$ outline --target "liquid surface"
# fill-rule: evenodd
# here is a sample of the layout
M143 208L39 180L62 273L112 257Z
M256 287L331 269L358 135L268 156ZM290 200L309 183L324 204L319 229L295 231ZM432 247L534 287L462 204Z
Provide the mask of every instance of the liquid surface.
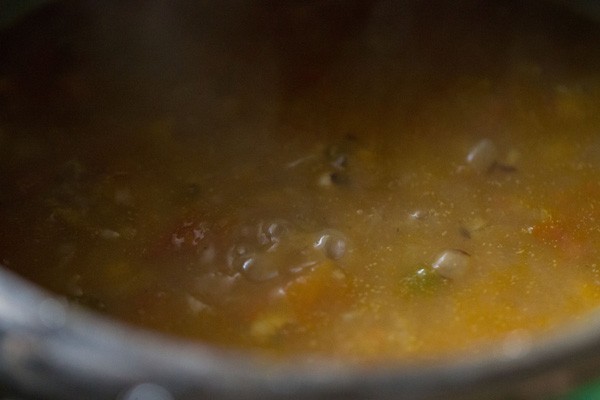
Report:
M600 29L550 6L423 2L398 7L398 2L332 2L308 6L292 2L273 7L258 3L242 12L208 10L243 24L197 26L192 21L206 11L199 6L176 31L156 37L171 21L158 6L142 14L138 25L114 17L134 10L100 11L99 20L115 23L113 36L97 22L62 35L75 43L26 52L8 44L43 40L34 35L23 40L17 27L2 39L14 56L0 65L0 101L4 106L0 121L0 263L77 303L134 324L181 337L278 356L300 355L358 361L434 359L461 351L480 351L516 339L526 342L595 311L600 304Z

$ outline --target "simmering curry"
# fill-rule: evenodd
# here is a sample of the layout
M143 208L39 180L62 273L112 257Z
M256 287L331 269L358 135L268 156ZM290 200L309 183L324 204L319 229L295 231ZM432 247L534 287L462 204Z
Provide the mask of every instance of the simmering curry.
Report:
M322 7L291 3L276 10L256 5L249 27L221 28L210 39L197 32L171 58L186 65L149 71L143 67L122 67L134 40L124 33L124 42L107 61L102 49L83 54L80 49L102 42L84 28L74 48L75 62L30 84L37 72L3 61L0 79L0 96L5 107L0 122L0 263L77 303L143 327L220 346L256 350L274 356L298 355L356 361L435 359L458 351L477 351L508 341L527 341L598 310L600 295L600 29L540 5L416 2L400 10L395 2L374 2L334 27L322 23ZM149 85L156 78L156 92L136 89L131 76ZM45 65L53 59L45 54L24 59ZM350 25L361 32L344 34ZM185 69L185 79L175 78Z

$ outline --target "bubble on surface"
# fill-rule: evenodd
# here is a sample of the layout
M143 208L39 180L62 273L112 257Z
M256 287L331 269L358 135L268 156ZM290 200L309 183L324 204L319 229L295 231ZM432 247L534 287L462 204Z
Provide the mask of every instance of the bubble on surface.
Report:
M332 229L328 229L318 234L318 237L314 244L314 247L323 251L328 258L335 260L342 258L347 252L348 243L346 237L341 232Z
M227 264L232 270L240 272L244 269L244 265L249 259L253 257L255 253L255 249L251 245L244 243L238 243L230 247L227 253Z
M453 280L460 278L466 274L470 266L470 255L462 250L451 249L445 251L438 256L432 267L438 274L445 278Z
M289 235L293 229L292 225L288 222L284 220L275 220L271 221L261 221L258 225L258 231L257 235L258 243L263 246L268 246L270 249L278 246L282 239Z
M247 259L242 266L242 273L248 280L256 282L262 282L276 278L279 274L277 266L274 262L266 257L260 255L256 255Z

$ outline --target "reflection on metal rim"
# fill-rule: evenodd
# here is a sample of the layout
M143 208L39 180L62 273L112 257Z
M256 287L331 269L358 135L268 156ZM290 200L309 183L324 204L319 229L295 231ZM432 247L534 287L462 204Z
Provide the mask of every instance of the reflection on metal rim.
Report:
M600 361L600 316L535 343L523 346L523 338L515 338L519 351L506 351L507 345L481 356L451 359L435 364L390 364L378 366L347 366L325 361L317 365L299 360L272 362L246 354L232 353L139 330L96 316L72 306L64 308L64 314L56 312L61 301L34 287L11 272L0 269L0 383L33 396L42 395L60 398L116 399L144 382L161 389L159 394L171 396L175 399L191 399L201 395L218 399L273 399L285 397L293 399L342 398L346 399L375 398L447 399L500 398L513 395L523 398L534 398L562 393L593 376ZM65 319L63 324L47 324L44 317L40 317L40 305Z

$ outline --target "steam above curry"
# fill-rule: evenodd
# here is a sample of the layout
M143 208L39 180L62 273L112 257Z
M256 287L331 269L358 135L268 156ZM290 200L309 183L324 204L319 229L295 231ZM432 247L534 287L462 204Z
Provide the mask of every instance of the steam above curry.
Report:
M544 23L525 13L518 20L504 8L464 2L424 18L422 2L403 11L383 2L359 24L360 34L342 36L346 25L316 32L319 40L332 40L303 58L295 34L276 28L220 32L191 58L173 59L187 62L185 79L158 80L156 96L164 100L136 107L129 104L153 96L126 86L130 75L115 73L119 59L98 66L105 53L87 54L71 68L47 78L53 85L44 101L24 89L23 77L5 61L0 78L0 97L14 105L0 119L0 263L79 304L142 327L226 347L250 349L277 356L303 355L357 361L433 359L459 351L477 351L512 340L527 341L598 310L600 295L600 31L574 19L564 22L552 12ZM291 5L283 13L302 31L315 6ZM57 116L55 104L81 104L68 109L82 117ZM102 86L109 82L124 92L123 99ZM256 11L253 18L271 18L271 13ZM406 12L414 23L398 24Z

